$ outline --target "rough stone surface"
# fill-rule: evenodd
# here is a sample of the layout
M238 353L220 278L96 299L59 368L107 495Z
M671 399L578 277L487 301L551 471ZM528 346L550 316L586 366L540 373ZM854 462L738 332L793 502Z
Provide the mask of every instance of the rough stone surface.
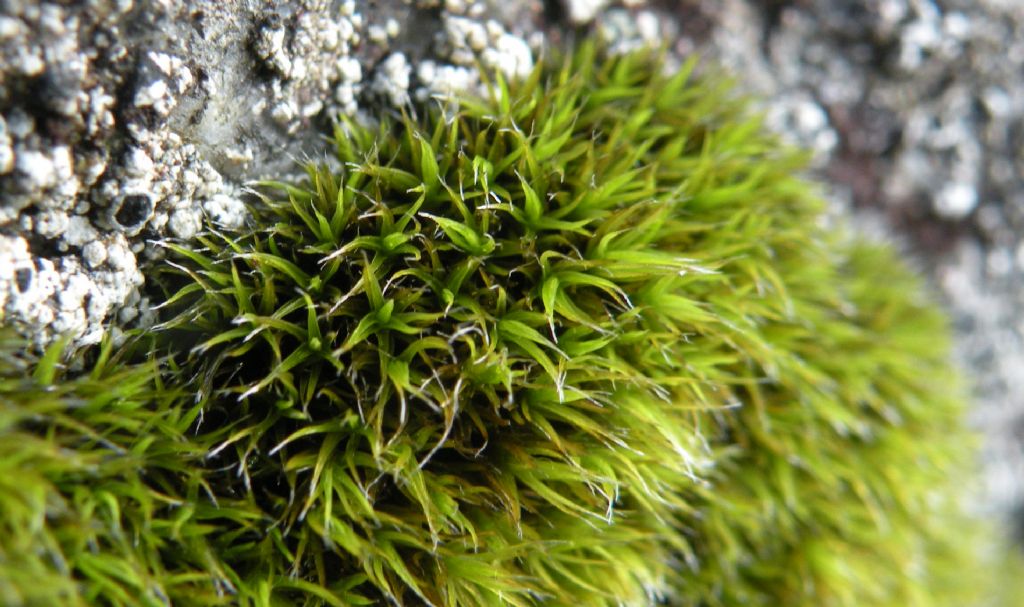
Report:
M528 71L544 48L589 35L601 36L615 53L666 42L679 58L696 51L733 71L741 88L760 94L769 124L788 139L815 151L812 175L827 184L838 213L852 210L863 229L895 239L929 275L955 317L958 357L972 379L978 402L974 420L986 433L989 503L994 512L1024 511L1024 232L1024 15L1016 0L288 0L192 0L87 0L80 2L0 0L0 320L19 326L43 345L66 332L82 344L97 340L105 326L146 324L154 317L143 288L143 271L161 255L153 240L192 237L207 227L246 222L246 186L263 176L288 174L304 159L327 159L323 129L339 112L365 119L411 101L446 101L456 92L483 90L481 68L514 77Z

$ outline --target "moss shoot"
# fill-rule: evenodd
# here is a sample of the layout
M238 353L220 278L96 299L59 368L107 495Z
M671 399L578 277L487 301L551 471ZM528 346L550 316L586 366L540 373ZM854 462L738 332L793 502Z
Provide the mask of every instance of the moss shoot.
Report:
M53 359L40 362L35 379L0 383L0 461L15 489L0 491L0 601L12 605L488 605L883 606L969 605L988 591L953 484L966 477L972 451L961 420L962 400L948 364L945 321L892 251L822 226L823 203L797 175L805 159L770 135L720 78L692 76L693 62L667 75L662 58L644 52L606 60L587 45L562 62L542 64L524 83L493 82L490 95L383 119L372 127L345 121L334 133L339 164L311 167L301 183L264 183L252 227L235 233L206 233L197 245L168 243L170 261L158 280L168 288L167 320L154 338L164 358L115 366L105 353L90 377L54 383Z

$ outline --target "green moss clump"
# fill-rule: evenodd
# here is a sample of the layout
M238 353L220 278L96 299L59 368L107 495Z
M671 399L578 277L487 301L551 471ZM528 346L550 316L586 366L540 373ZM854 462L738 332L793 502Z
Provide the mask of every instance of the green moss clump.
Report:
M63 377L58 362L64 345L54 345L41 360L25 354L25 342L6 329L0 332L0 606L166 605L169 589L193 598L196 605L217 598L209 584L208 564L217 561L206 549L194 523L181 532L181 524L216 508L198 495L204 487L201 446L188 441L186 433L201 409L183 393L163 383L158 360L129 364L106 341L88 373L73 379Z
M153 604L326 605L969 605L985 588L959 524L966 521L947 486L965 470L970 441L960 422L961 399L946 359L946 323L891 252L821 227L822 203L797 176L804 156L780 145L719 78L691 78L692 62L668 76L659 57L639 53L600 62L594 47L584 47L560 65L542 65L524 83L495 83L490 97L383 120L374 128L346 122L335 133L340 170L311 166L303 183L267 183L251 230L203 236L200 247L168 244L174 262L162 277L172 315L157 336L171 352L190 346L175 373L149 375L143 407L123 414L134 434L115 441L104 466L130 460L127 490L98 501L117 505L103 537L133 539L84 552L110 556L113 584L57 566L51 571L100 604L124 604L125 580L147 579ZM58 445L58 436L21 417L7 427ZM72 432L71 450L107 448ZM130 394L94 408L115 417ZM61 528L56 521L36 521L35 529ZM73 492L77 476L57 470Z

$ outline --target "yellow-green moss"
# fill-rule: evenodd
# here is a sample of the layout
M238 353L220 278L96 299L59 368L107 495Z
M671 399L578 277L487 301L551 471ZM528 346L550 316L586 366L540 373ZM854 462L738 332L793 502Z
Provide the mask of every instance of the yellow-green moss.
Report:
M73 592L102 604L134 604L122 595L141 591L150 603L270 605L424 604L449 605L926 606L983 604L993 585L971 568L980 562L956 485L971 475L971 439L961 423L963 397L948 364L946 322L892 251L822 227L822 203L798 176L804 156L779 144L719 79L691 77L692 62L668 76L659 57L641 53L605 60L586 46L563 63L541 65L525 83L494 83L489 98L417 109L419 116L385 117L374 127L344 122L335 133L340 170L311 166L303 183L265 183L251 229L168 246L172 262L157 279L168 288L168 318L156 338L177 363L172 374L150 366L142 408L130 406L133 435L112 440L97 479L127 461L130 490L105 493L65 468L54 469L50 495L81 494L101 505L80 514L105 539L74 554L97 555L108 568L37 564ZM50 447L71 435L69 452L101 453L109 446L76 426L53 431L18 412L4 431ZM132 397L114 396L94 408L112 423ZM21 543L67 551L62 543L16 534ZM35 530L61 529L61 519L36 514ZM64 399L58 408L76 420L80 411ZM0 591L12 570L0 557Z

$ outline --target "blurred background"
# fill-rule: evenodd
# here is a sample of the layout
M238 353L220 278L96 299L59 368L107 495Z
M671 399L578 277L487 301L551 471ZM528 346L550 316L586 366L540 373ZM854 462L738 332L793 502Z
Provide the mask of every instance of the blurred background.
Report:
M675 16L680 32L677 49L695 48L733 69L743 88L762 94L769 123L775 130L815 152L813 175L836 206L851 210L860 228L896 243L916 267L925 272L952 316L956 339L953 351L975 398L970 421L983 433L984 476L977 508L1010 521L1019 542L1024 539L1024 4L1016 0L822 0L774 1L724 0L720 2L661 3L661 9Z

